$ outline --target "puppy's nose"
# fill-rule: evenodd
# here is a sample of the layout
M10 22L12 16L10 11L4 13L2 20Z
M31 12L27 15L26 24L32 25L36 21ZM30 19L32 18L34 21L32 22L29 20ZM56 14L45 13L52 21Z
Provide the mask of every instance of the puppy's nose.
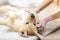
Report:
M32 12L31 14L31 18L35 18L35 16Z

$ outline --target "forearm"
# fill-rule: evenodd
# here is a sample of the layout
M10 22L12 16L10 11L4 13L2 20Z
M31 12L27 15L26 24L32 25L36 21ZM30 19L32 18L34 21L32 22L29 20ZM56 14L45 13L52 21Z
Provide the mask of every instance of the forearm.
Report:
M45 18L44 20L46 20L46 22L47 22L60 18L60 11L56 13Z
M45 0L38 6L37 10L37 14L38 13L46 7L51 3L54 1L52 0Z
M60 18L60 11L52 15L53 19L53 20L59 18Z

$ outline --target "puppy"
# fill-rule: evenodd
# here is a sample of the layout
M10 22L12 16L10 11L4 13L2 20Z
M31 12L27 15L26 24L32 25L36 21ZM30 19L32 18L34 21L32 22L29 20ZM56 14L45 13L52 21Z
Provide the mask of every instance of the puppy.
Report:
M35 35L33 34L37 35L40 39L43 39L43 36L38 33L36 25L39 21L37 14L33 11L33 10L29 13L24 10L19 10L13 7L7 5L7 6L0 7L0 18L3 18L1 19L0 20L0 24L6 25L10 27L19 32L21 36L29 37L27 36L30 35ZM1 15L2 15L2 16L1 17Z

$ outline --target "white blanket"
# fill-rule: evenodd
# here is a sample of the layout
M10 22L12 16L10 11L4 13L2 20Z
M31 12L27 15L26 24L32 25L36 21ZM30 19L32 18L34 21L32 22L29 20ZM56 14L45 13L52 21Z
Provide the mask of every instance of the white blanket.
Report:
M20 36L18 32L11 31L7 30L11 28L4 26L0 25L0 40L37 40L37 37L35 36L29 36L28 38L22 37Z

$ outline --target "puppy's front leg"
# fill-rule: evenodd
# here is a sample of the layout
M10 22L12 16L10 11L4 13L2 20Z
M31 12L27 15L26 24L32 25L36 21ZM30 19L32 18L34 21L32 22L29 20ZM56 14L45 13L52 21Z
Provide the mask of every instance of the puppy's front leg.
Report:
M43 40L45 38L37 32L34 31L34 32L39 38Z
M14 15L9 15L8 22L7 20L7 25L12 26L13 26L15 20Z

